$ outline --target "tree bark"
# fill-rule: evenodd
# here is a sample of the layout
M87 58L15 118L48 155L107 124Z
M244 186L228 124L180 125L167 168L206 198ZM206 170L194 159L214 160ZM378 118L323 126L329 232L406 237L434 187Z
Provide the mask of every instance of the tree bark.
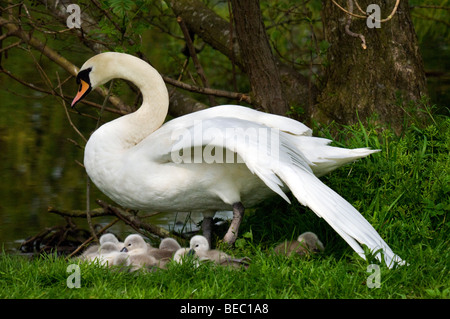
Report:
M280 77L262 19L259 3L259 0L245 0L247 1L231 0L236 33L240 48L243 61L244 61L256 104L271 113L285 115L288 109L288 105L284 97Z
M170 5L175 14L181 17L190 31L194 32L195 34L212 47L226 56L237 66L244 72L248 74L248 69L242 58L242 52L236 36L236 29L232 34L230 31L230 22L222 18L206 6L202 1L196 0L169 0ZM285 64L280 61L275 59L282 84L282 88L285 99L289 105L301 106L305 112L304 118L300 120L309 120L310 109L315 102L319 93L317 86L306 77L290 66ZM247 1L241 1L242 3L247 4ZM260 12L258 7L257 11Z
M319 122L327 122L334 121L347 124L355 123L360 119L366 119L375 112L379 115L378 120L383 123L390 123L398 132L402 125L408 103L420 100L426 93L426 86L424 68L419 51L415 32L411 19L408 5L408 1L402 1L392 19L381 24L381 28L369 28L366 23L366 19L352 18L350 30L365 36L367 49L362 49L360 38L350 36L345 31L345 26L349 15L345 13L330 1L323 1L323 18L325 35L327 40L331 45L328 52L328 64L325 86L319 97L319 102L313 110L312 117ZM395 1L375 1L381 7L381 19L386 18L393 9ZM359 0L360 7L365 10L374 0ZM354 13L362 15L355 7Z

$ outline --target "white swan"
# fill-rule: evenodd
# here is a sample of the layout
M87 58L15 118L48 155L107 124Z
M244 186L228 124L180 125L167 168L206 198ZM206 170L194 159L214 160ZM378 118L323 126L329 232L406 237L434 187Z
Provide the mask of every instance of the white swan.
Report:
M300 122L284 117L260 112L245 107L230 105L217 106L180 117L163 124L168 111L169 98L166 86L158 72L146 62L127 54L108 52L94 56L84 63L77 77L80 88L72 103L72 107L92 90L114 78L121 78L132 82L142 91L143 103L137 111L105 124L93 133L85 147L84 165L89 176L98 188L119 204L129 208L167 212L188 211L205 212L209 217L216 211L233 209L233 220L224 240L230 243L235 241L245 207L250 207L270 196L275 192L289 202L285 192L290 190L301 204L309 207L320 217L325 219L361 257L365 258L364 251L360 245L365 244L372 251L382 250L386 264L390 267L396 262L402 263L367 220L349 203L317 178L344 164L366 156L377 151L364 148L352 150L328 146L329 140L311 136L311 130ZM379 251L376 258L382 259Z

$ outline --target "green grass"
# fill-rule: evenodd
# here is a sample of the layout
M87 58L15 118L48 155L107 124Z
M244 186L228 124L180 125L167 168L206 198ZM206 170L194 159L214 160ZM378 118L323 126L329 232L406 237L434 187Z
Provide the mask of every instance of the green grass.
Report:
M291 206L276 197L246 214L236 246L226 251L236 256L249 256L253 261L247 270L235 270L206 264L196 268L185 265L170 264L168 269L150 273L123 273L76 261L68 261L54 255L42 256L33 259L5 254L0 255L0 298L244 298L450 298L449 203L449 178L450 118L428 115L428 122L412 123L399 138L389 130L382 130L374 124L340 127L335 139L337 146L381 148L381 152L342 168L322 180L352 203L369 221L395 252L408 262L409 266L388 269L385 265L380 265L380 288L369 288L367 266L375 262L369 255L368 262L362 259L320 218L294 201ZM324 252L309 258L285 258L271 254L271 249L282 240L294 238L304 231L316 231L326 248ZM81 288L68 289L66 281L70 274L66 270L71 263L80 264ZM321 128L317 133L329 138L334 128Z

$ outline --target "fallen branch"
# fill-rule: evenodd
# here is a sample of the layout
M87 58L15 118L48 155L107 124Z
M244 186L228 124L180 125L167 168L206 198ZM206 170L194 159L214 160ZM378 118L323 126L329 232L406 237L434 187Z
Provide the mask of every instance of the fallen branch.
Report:
M72 257L76 254L83 248L88 244L95 239L94 236L90 236L87 240L83 242L80 246L71 253L67 258L68 259ZM106 230L112 226L117 222L119 221L119 218L117 218L111 222L96 233L96 236L103 234ZM85 216L83 217L86 217L86 213Z
M81 218L86 218L86 211L82 210L59 210L52 207L49 207L47 212L59 215L64 217ZM91 217L111 216L111 213L107 212L102 208L97 208L90 211Z
M184 242L184 239L179 237L160 227L150 224L141 221L140 217L134 214L129 213L121 209L122 208L115 207L101 200L96 200L96 203L104 209L104 211L114 215L118 217L128 225L138 232L143 234L142 229L158 236L162 238L171 237Z

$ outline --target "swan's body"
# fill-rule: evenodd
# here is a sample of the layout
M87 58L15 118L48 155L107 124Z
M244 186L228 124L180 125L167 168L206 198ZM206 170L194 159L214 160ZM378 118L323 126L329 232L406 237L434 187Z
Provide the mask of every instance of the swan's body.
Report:
M79 101L92 89L114 78L121 78L131 81L139 87L143 96L142 106L135 112L105 124L92 134L85 148L84 165L89 176L99 189L119 204L129 208L169 212L196 211L207 213L233 208L234 219L224 241L234 242L245 207L251 207L275 193L289 201L284 192L291 190L300 203L311 208L319 217L323 217L350 245L364 259L364 251L358 243L364 244L375 251L381 248L385 255L385 262L392 267L392 261L402 262L356 209L317 178L344 164L366 156L376 151L364 148L352 150L328 146L329 140L311 136L311 130L302 123L284 117L260 112L240 106L228 105L214 107L177 118L162 125L167 114L169 101L167 89L159 73L147 63L131 55L109 52L94 56L83 65L77 78L82 86L72 105ZM216 162L208 162L209 157L197 158L194 150L208 150L211 154L211 147L216 151L221 150L236 153L238 160L222 162L226 155L215 157ZM234 142L235 136L243 135L241 130L275 135L275 140L260 138ZM236 135L229 137L227 129L235 130ZM266 141L266 149L261 151L261 141ZM189 149L193 156L187 156Z

